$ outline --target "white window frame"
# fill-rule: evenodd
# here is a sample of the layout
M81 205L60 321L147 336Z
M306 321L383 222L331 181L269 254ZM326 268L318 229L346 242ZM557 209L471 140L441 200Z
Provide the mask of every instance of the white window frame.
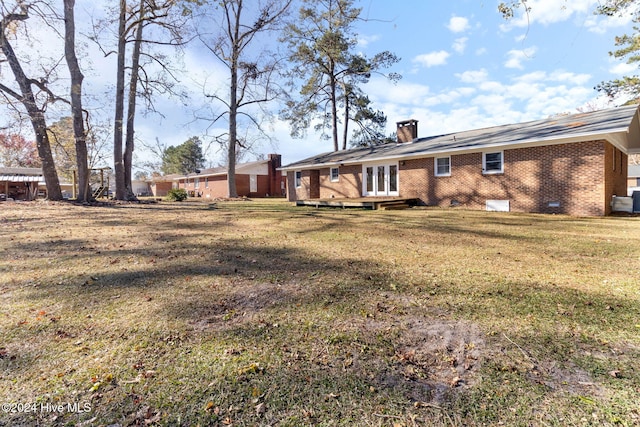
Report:
M199 189L200 185L200 181L198 177L194 178L194 187L195 189Z
M294 171L294 175L295 187L298 188L302 187L302 171Z
M490 152L483 152L482 157L482 173L486 175L491 174L499 174L504 173L504 151L492 151ZM500 169L487 170L487 156L492 154L500 154Z
M251 193L255 193L258 192L258 178L256 174L250 174L250 191Z
M447 176L451 176L451 156L446 156L448 157L438 157L434 158L434 176L439 177ZM443 159L447 159L448 161L448 171L445 173L439 173L438 166L439 166L437 161Z
M330 170L330 181L333 182L338 182L339 180L339 168L337 167L331 167ZM336 175L334 178L334 170Z

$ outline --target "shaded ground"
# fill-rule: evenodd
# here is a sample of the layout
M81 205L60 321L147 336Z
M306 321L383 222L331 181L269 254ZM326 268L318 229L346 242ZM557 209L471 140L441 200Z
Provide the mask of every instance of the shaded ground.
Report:
M633 425L639 423L640 377L637 367L640 314L640 227L635 218L580 219L568 217L422 209L395 212L341 211L294 208L280 201L220 201L209 203L110 204L89 207L58 203L0 203L0 226L6 238L0 241L0 328L0 401L9 403L9 412L0 413L0 425L405 425ZM29 414L17 404L38 404Z

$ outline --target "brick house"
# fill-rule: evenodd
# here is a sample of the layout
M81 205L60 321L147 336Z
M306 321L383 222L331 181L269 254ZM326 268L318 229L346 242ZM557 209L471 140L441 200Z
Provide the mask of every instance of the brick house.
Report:
M611 212L611 200L614 195L626 196L628 154L640 153L640 126L637 105L556 117L548 119L422 138L417 138L417 120L398 122L398 143L321 154L285 166L289 201L353 198L399 198L416 199L420 205L437 206L463 206L469 208L521 212L560 213L581 216L607 215Z
M285 178L279 168L281 164L281 154L269 154L266 160L237 164L235 176L238 196L255 197L268 197L273 196L284 197ZM217 168L207 169L185 175L176 176L172 179L174 188L183 188L193 197L215 198L228 197L228 172L226 166Z

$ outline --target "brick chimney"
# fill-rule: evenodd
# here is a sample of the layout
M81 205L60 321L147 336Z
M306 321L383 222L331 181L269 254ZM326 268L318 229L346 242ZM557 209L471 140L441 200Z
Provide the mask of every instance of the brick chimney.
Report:
M269 196L274 196L281 195L282 191L281 190L282 173L276 169L281 167L281 154L268 154L269 184Z
M397 122L397 143L406 143L411 142L417 137L418 131L418 121L413 119Z

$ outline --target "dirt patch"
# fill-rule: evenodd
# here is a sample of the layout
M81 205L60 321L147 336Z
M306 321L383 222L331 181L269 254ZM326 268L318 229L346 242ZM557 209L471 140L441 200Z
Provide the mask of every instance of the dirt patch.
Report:
M453 391L468 388L475 383L475 373L481 365L485 343L478 326L468 323L443 321L442 319L414 318L404 319L402 330L395 353L396 363L392 370L386 373L382 381L386 385L392 387L404 387L408 398L418 402L427 402L440 403L445 401L448 394Z

